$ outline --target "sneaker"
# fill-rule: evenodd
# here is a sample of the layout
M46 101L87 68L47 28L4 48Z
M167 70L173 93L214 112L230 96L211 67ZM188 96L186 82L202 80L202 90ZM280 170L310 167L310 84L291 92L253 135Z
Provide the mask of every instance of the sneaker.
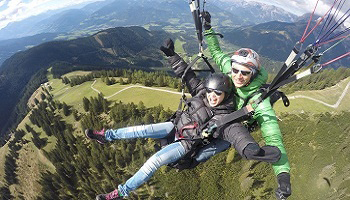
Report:
M123 199L122 195L121 197L118 191L118 189L115 189L115 190L107 194L100 194L96 196L96 200L119 200Z
M103 128L101 131L99 131L90 129L86 129L85 132L86 137L93 140L97 140L97 142L101 143L99 144L104 144L108 142L105 137L105 132Z

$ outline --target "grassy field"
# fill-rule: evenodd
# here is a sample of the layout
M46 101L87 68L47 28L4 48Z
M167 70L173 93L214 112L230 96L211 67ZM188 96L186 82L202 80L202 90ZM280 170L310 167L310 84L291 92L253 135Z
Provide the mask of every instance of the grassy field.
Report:
M183 44L187 43L178 39L176 39L174 45L176 52L182 54L186 53L184 49L183 48Z
M131 88L129 89L124 91L108 99L109 100L117 101L121 101L125 103L129 103L134 102L132 103L138 104L141 100L145 105L146 107L150 107L157 106L161 104L166 109L168 108L175 111L176 110L179 103L180 97L181 99L181 94L175 94L164 92L157 91L141 88Z
M121 101L127 103L133 103L137 104L141 101L143 101L146 107L150 107L157 106L161 103L165 108L169 108L172 110L176 110L181 96L180 94L174 94L167 91L176 92L178 92L174 89L170 88L159 88L157 89L168 90L166 91L158 91L148 89L144 88L133 88L125 89L133 85L124 85L116 84L108 86L99 78L95 81L91 81L72 87L63 84L60 79L50 79L49 81L53 89L51 92L54 96L54 99L64 102L78 110L83 113L82 102L83 97L95 97L99 94L97 91L101 92L108 100L113 101ZM123 89L125 90L119 93L117 93ZM96 90L92 89L93 86ZM118 76L116 79L119 80Z
M82 71L78 70L80 71L76 71L65 74L64 76L70 79L71 79L78 76L83 76L87 75L91 73L90 71Z

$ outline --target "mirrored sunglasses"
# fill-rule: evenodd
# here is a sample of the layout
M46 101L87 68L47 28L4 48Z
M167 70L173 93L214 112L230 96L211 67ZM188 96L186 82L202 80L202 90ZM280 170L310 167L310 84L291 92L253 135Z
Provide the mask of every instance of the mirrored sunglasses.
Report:
M219 90L208 88L206 88L206 92L208 93L212 93L213 92L218 96L222 95L224 92Z
M232 73L237 74L240 72L243 76L247 76L251 74L253 72L249 70L241 70L234 68L232 68Z

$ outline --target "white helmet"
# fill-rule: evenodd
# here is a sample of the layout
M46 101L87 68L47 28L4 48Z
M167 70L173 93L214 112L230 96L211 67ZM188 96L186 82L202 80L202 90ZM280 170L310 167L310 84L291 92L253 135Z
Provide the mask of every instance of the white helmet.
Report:
M245 66L249 68L253 71L253 74L260 70L260 60L259 56L254 50L247 48L242 48L234 52L234 54L231 58L231 61Z

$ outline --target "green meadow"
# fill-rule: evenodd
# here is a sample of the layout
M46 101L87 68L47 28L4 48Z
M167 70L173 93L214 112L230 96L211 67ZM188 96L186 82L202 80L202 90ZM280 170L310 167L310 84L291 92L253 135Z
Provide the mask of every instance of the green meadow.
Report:
M98 91L102 93L109 101L121 101L127 103L133 103L137 104L141 101L148 107L158 106L160 103L164 108L168 108L175 111L177 108L179 101L182 95L174 89L170 88L161 88L153 87L153 89L147 88L141 88L141 85L121 85L118 83L108 86L99 78L95 81L89 81L77 86L71 87L62 83L60 79L53 79L49 80L53 89L51 92L54 96L54 99L58 100L72 106L79 111L82 112L82 99L85 97L89 98L91 97L95 97L98 95ZM154 89L161 89L159 90L152 90Z

